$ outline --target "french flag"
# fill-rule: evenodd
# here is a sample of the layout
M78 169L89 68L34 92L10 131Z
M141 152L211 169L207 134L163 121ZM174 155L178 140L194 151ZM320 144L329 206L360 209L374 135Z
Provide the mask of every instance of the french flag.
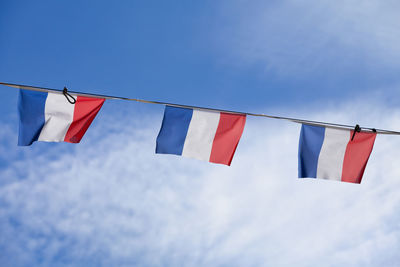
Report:
M61 142L79 143L81 139L103 105L105 99L89 97L79 96L71 94L76 100L75 104L69 103L65 96L61 93L42 92L26 90L21 89L20 91L18 107L20 116L18 146L30 146L34 141Z
M352 141L352 138L355 131L307 125L303 124L301 130L299 145L299 178L317 178L354 183L360 183L369 158L372 151L376 136L376 133L370 132L356 132Z
M162 125L159 134L157 138L156 153L165 154L173 154L221 164L230 165L234 154L244 129L246 119L245 115L216 112L167 106L166 105Z

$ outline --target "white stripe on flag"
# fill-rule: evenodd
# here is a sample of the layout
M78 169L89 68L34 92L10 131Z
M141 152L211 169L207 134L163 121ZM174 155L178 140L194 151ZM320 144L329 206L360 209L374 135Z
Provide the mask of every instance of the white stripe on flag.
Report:
M342 130L338 129L326 128L324 141L321 149L318 161L317 173L317 177L322 179L335 180L341 181L343 164L346 148L350 138L350 130Z
M220 112L212 112L196 110L193 110L193 114L188 130L182 153L182 156L193 158L201 160L209 161L214 138L216 133L220 118Z
M68 102L66 98L63 94L49 93L48 94L45 105L45 124L42 130L38 139L40 141L56 142L63 141L71 123L73 122L74 107L76 106Z

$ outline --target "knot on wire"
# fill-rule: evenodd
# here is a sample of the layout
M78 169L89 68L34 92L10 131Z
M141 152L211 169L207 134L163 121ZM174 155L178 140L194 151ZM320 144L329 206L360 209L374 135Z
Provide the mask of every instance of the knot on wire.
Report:
M352 142L355 136L355 134L361 132L361 127L357 124L355 127L354 132L353 130L353 134L351 140Z
M70 104L75 104L76 102L76 101L75 97L68 93L68 89L65 87L64 86L63 93L63 94L66 98Z

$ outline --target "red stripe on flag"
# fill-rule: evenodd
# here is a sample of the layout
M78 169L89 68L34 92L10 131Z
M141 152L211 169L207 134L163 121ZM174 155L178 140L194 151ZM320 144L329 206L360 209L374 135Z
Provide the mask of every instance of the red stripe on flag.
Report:
M224 164L229 166L230 165L237 146L241 137L245 125L246 117L245 115L240 115L225 113L220 113L220 119L214 139L211 152L210 158L210 162Z
M104 103L105 99L97 98L90 97L78 96L75 104L74 111L73 121L70 126L68 130L64 139L65 142L75 143L79 143L85 133L94 119Z
M373 148L376 136L376 133L356 132L353 140L351 140L354 131L350 131L350 140L347 145L343 164L342 175L342 182L361 183L362 177L369 158Z

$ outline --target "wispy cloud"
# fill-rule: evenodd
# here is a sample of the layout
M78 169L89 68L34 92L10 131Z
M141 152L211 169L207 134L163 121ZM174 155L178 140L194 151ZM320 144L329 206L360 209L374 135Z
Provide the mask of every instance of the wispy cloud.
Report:
M244 134L231 167L222 166L174 156L154 154L155 139L161 122L161 114L144 115L139 112L116 121L114 117L104 116L91 128L83 143L76 146L65 144L50 145L39 143L30 148L24 148L24 156L10 156L5 167L0 172L2 183L0 190L0 261L10 266L33 265L73 265L212 266L296 265L305 266L325 265L330 266L395 266L399 261L400 227L399 223L400 197L398 193L400 168L396 162L400 155L398 137L379 136L361 185L315 180L297 180L297 149L299 125L253 118L249 118ZM368 123L383 127L400 125L399 109L388 112L384 106L374 103L356 105L352 103L341 106L339 110L326 108L317 115L335 121L346 118L350 121L368 114ZM9 131L1 131L1 138L14 138Z
M223 48L221 52L233 57L240 64L263 64L270 70L285 75L304 75L311 72L315 77L319 70L334 72L346 72L350 70L352 74L367 69L379 70L399 67L400 51L398 44L400 40L400 23L397 12L400 7L400 3L395 1L362 0L338 1L302 1L289 0L285 1L230 1L224 4L221 9L222 25L226 25L218 33Z

